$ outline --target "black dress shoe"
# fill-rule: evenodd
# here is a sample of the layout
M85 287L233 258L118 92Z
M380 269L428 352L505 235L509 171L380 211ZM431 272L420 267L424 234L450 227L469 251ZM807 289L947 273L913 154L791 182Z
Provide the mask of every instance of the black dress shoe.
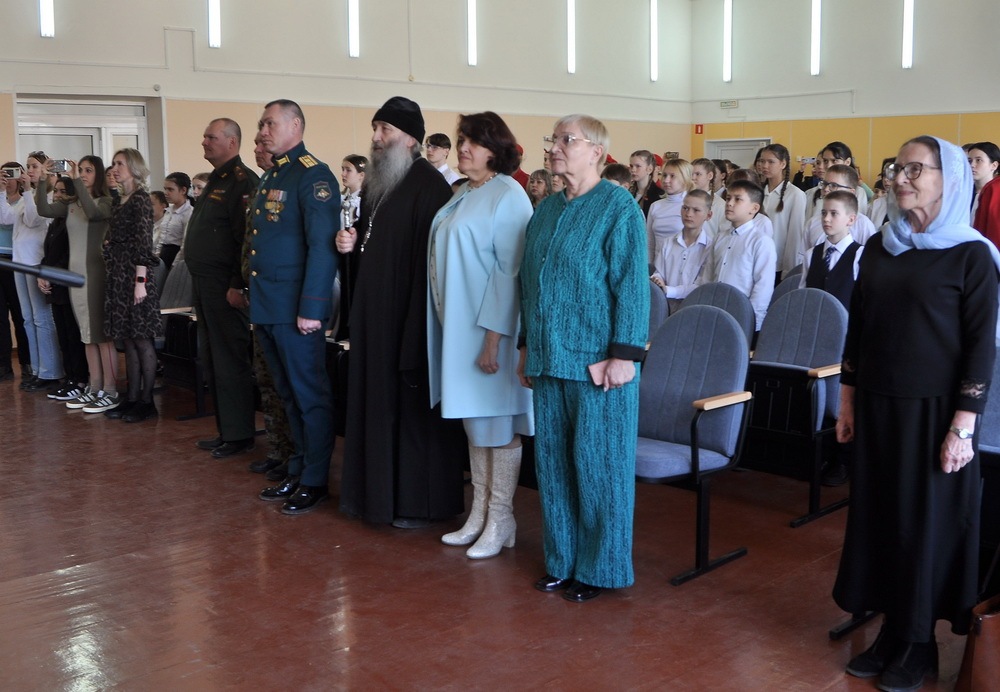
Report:
M31 374L24 375L22 370L22 377L21 381L19 385L19 389L24 390L31 386L38 379L35 375Z
M268 487L260 492L259 498L266 501L284 501L291 497L295 492L299 484L299 480L297 476L287 476L277 485Z
M103 414L106 418L113 419L120 419L133 408L141 402L137 401L124 401L116 408L103 412Z
M288 467L287 463L282 463L266 472L265 477L267 480L274 481L280 481L288 475Z
M61 380L57 379L47 379L35 378L34 380L23 387L23 391L34 392L44 391L45 392L54 391L59 388L62 384Z
M211 455L215 458L220 459L254 450L254 438L230 442L226 442L212 450Z
M905 642L901 651L897 653L881 675L877 687L885 692L912 692L919 689L923 684L925 677L938 669L938 654L936 642L933 638L930 642L920 643Z
M4 381L9 379L13 379L14 375L13 369L9 366L0 366L0 381Z
M253 473L265 473L281 465L282 461L268 457L249 463L248 470Z
M600 595L603 589L600 587L588 585L576 580L562 595L563 599L574 602L581 603L595 598Z
M851 659L846 668L846 673L859 678L870 678L880 675L902 646L902 642L894 635L889 632L884 623L871 646L860 654Z
M286 500L281 509L281 513L288 515L297 515L307 513L315 509L318 505L329 497L328 488L322 487L299 485L294 493Z
M534 586L537 590L545 592L554 592L569 587L573 580L569 578L563 579L547 574L535 582Z
M211 451L225 444L220 435L216 437L211 439L197 441L196 445L199 449Z
M145 402L140 400L121 417L124 422L131 423L141 422L158 416L158 412L153 402Z

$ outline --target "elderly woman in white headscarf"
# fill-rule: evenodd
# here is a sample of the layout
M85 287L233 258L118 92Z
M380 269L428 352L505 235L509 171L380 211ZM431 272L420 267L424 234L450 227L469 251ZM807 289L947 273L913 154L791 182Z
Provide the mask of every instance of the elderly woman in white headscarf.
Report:
M949 142L926 136L907 141L883 174L890 187L889 224L868 242L852 298L843 365L838 441L856 440L856 461L852 469L852 488L845 542L834 592L836 603L849 612L881 611L886 618L872 646L849 662L846 672L859 677L878 677L881 690L912 690L920 687L926 674L937 669L936 620L949 620L954 633L967 634L977 594L980 506L980 482L977 421L984 409L994 366L1000 256L995 248L968 225L968 207L972 192L971 173L963 150Z

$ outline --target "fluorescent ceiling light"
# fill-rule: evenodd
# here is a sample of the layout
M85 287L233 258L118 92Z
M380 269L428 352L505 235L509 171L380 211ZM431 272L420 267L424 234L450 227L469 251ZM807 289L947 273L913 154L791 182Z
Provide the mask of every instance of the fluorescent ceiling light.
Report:
M902 55L901 64L903 69L910 69L913 65L914 11L914 0L904 0L903 7L903 22Z
M810 74L815 76L820 74L821 23L822 7L822 0L812 0L811 33L811 51Z
M54 5L54 0L39 0L40 34L43 37L55 37Z
M724 0L723 7L723 46L722 77L724 82L732 82L732 47L733 11L732 0Z
M655 83L658 79L658 0L650 0L649 5L650 45L650 80Z
M467 0L467 38L468 44L467 49L469 66L476 66L478 62L477 29L477 0Z
M567 72L573 75L576 71L576 51L575 46L576 38L575 15L575 0L567 0Z
M359 17L359 0L348 0L349 57L356 58L360 56L360 40Z
M221 48L221 0L208 0L208 16L209 38L209 46L212 48Z

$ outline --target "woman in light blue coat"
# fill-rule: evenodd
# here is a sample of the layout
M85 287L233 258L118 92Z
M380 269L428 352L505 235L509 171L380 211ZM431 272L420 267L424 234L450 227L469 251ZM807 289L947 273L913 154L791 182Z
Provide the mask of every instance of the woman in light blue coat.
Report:
M428 260L428 351L432 407L440 401L443 418L462 418L469 442L474 497L469 516L463 528L441 538L447 545L473 545L466 553L469 558L488 558L514 545L516 526L511 507L521 462L521 435L533 435L531 391L521 386L516 371L518 356L516 345L520 302L518 272L523 251L525 229L533 208L522 187L509 176L520 164L514 136L498 114L487 112L460 117L457 146L460 171L468 180L438 212L432 224Z

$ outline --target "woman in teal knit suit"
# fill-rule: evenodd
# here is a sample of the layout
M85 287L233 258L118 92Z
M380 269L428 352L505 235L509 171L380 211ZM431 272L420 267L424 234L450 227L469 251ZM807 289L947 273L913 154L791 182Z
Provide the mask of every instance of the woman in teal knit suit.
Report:
M521 267L522 324L519 372L523 384L533 388L536 425L536 463L544 526L546 573L534 586L548 592L566 589L562 597L579 603L598 596L603 588L626 588L634 582L631 558L635 454L638 418L638 375L636 363L643 356L648 326L649 302L644 219L641 211L627 191L600 179L599 172L610 142L604 124L588 115L570 115L559 120L549 138L552 172L565 178L566 190L541 202L527 227L524 256Z

